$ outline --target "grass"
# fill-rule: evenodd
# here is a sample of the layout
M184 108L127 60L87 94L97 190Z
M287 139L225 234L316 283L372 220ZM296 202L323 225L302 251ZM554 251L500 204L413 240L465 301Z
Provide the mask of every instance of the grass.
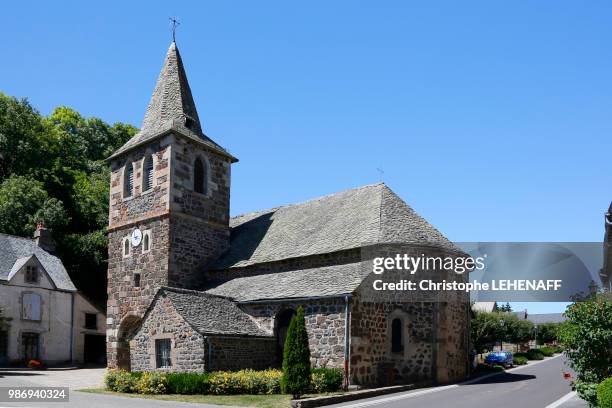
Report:
M112 392L101 388L89 388L77 390L81 392L120 396L134 398L138 398L159 400L222 405L226 405L250 407L263 408L287 408L290 404L291 399L290 395L166 395L149 395Z

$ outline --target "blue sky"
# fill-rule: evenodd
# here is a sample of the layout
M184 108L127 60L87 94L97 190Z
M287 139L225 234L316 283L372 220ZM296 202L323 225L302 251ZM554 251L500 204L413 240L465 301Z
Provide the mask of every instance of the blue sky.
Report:
M233 169L232 214L297 202L380 180L376 168L384 169L384 181L421 214L454 241L601 241L603 234L603 214L612 198L612 78L611 27L612 3L557 1L522 2L392 1L229 2L107 1L97 4L82 2L11 2L3 5L0 92L27 98L45 115L58 105L72 106L84 115L139 125L170 41L168 16L177 16L182 22L176 35L205 132L241 160Z

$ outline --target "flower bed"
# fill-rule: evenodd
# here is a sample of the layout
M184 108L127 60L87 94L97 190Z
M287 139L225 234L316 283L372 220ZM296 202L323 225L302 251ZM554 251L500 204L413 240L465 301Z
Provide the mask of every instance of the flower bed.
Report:
M271 369L259 371L251 370L242 370L234 372L188 373L130 372L110 368L105 375L105 385L107 390L126 393L155 394L175 394L188 395L201 394L224 395L249 394L281 394L280 383L283 371ZM343 381L343 374L341 369L316 368L311 370L311 389L313 393L335 392L341 388Z

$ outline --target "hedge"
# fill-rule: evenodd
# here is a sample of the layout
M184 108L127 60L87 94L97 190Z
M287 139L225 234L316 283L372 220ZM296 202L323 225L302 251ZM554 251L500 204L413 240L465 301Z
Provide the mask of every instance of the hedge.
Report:
M523 365L527 364L528 360L528 358L524 356L515 356L517 355L513 356L513 363L516 365Z
M206 373L166 373L167 383L167 393L172 394L190 395L199 394L204 394L208 393L208 379L209 375Z
M243 370L235 372L189 373L129 372L122 370L108 369L105 376L105 385L108 390L125 393L156 394L179 394L183 395L198 394L230 395L235 394L281 394L280 383L283 371L271 369L259 371L251 370ZM332 392L337 391L343 386L343 371L339 369L317 368L311 370L311 392L316 393Z
M340 390L343 384L344 375L342 369L319 368L311 369L311 391L315 393L319 393L334 392Z
M597 402L599 408L612 408L612 376L600 383L597 387Z
M529 360L543 360L544 358L544 354L538 349L531 349L527 351L526 356Z
M546 357L550 357L554 355L556 351L556 349L552 347L544 347L537 349Z

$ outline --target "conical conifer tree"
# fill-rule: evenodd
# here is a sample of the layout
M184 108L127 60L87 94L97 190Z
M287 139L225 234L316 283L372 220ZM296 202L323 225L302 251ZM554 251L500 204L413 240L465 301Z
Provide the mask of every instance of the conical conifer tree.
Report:
M283 375L281 381L281 387L284 393L291 394L295 400L308 391L310 384L310 352L304 316L304 311L302 307L299 307L296 314L292 319L289 326L284 346L283 361L282 367L283 371Z

